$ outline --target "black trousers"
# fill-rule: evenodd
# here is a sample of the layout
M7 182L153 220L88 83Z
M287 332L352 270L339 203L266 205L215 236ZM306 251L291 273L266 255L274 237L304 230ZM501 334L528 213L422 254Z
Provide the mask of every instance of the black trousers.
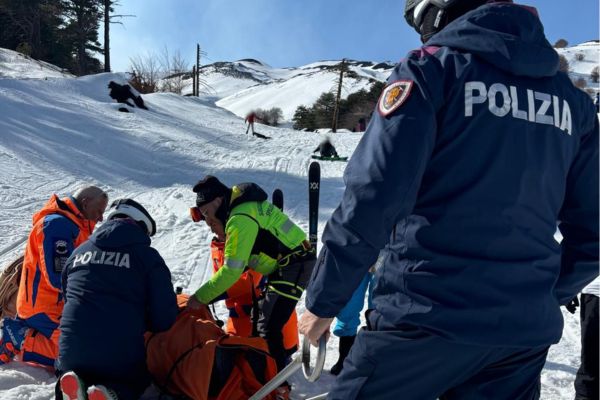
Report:
M581 364L576 376L575 382L576 398L588 400L599 399L599 332L599 297L591 294L582 294L580 302L581 334Z
M279 371L284 368L288 357L284 346L282 329L289 319L311 275L316 260L314 255L307 260L300 260L278 269L268 277L268 287L266 295L259 302L259 315L257 328L259 336L264 338L267 342L271 355L275 360Z

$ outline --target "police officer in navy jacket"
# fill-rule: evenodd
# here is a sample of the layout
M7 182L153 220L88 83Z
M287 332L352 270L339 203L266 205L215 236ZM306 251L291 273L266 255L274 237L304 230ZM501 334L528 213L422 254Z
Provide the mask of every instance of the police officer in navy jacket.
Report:
M572 84L567 74L558 71L558 56L545 37L536 9L515 4L482 0L406 0L405 19L420 33L425 46L400 62L391 75L369 126L345 172L346 189L342 201L328 222L323 237L323 246L307 292L306 309L298 327L314 342L329 329L330 320L342 309L372 264L377 263L372 308L367 318L368 328L361 331L328 398L335 399L507 399L533 399L539 396L539 377L550 345L561 339L563 321L560 309L598 274L598 121L591 98ZM564 239L560 245L554 239L557 223Z
M174 322L178 311L176 297L172 284L170 272L160 254L150 246L150 238L156 231L155 222L145 208L131 199L120 199L112 204L106 223L96 230L89 240L76 249L68 261L63 273L63 289L66 301L60 325L60 343L57 369L63 374L60 383L64 398L78 399L78 393L87 392L89 398L108 399L138 399L150 382L145 361L144 332L158 332L168 330Z

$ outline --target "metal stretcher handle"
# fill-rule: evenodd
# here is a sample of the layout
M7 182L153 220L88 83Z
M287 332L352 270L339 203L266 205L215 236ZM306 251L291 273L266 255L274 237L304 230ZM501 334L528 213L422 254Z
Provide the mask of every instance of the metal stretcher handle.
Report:
M302 367L304 375L309 382L313 382L319 379L321 373L324 365L326 353L326 340L324 334L319 340L319 348L318 350L316 364L311 374L310 371L310 343L307 337L304 336L301 355L296 355L290 364L289 364L252 396L248 400L261 400L276 389L298 370Z
M303 340L302 351L302 364L303 372L305 377L308 382L314 382L319 379L323 369L325 361L326 351L326 341L324 334L319 340L319 344L318 348L317 357L314 369L310 372L310 343L306 335Z

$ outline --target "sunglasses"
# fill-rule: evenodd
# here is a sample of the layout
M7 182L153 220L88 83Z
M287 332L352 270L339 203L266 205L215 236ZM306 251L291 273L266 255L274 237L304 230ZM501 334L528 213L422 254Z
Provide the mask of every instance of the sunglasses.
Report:
M189 210L191 218L194 222L199 222L204 220L205 218L201 211L200 211L199 207L195 206L197 207L191 207Z

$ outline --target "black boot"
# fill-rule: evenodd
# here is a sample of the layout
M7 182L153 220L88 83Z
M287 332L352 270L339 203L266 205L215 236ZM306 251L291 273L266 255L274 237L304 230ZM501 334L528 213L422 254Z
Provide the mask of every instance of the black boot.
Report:
M341 336L339 343L339 358L335 365L331 368L330 373L334 375L338 375L342 371L343 363L349 352L355 340L356 336Z

